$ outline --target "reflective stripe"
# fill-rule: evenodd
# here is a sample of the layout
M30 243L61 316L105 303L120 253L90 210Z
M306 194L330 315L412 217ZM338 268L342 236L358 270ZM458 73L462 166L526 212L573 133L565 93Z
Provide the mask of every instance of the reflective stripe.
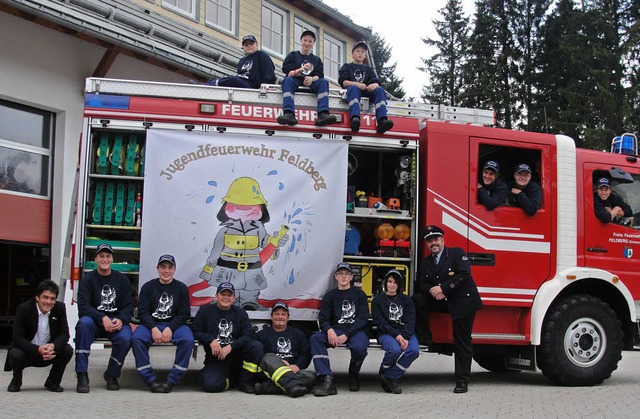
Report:
M317 97L318 100L324 98L324 97L328 97L328 92L323 92L325 93L318 94Z
M258 368L257 364L248 362L249 361L243 361L243 369L244 369L252 373L256 373L258 372Z
M173 368L183 371L187 371L189 369L176 364L173 364Z
M272 376L272 381L274 381L274 383L278 384L279 379L285 374L288 372L292 372L291 368L287 365L283 365L275 370Z
M387 105L385 101L381 101L383 102L378 102L380 103L375 104L375 108L376 110L381 107Z
M141 371L145 369L149 369L151 368L151 364L148 364L137 368L138 371Z
M359 103L358 99L355 99L351 100L348 104L349 108L350 107L354 105Z
M121 362L112 356L112 357L109 358L113 360L120 366L122 366L124 362L124 361Z
M230 385L230 383L229 378L226 378L225 381L225 387L224 389L225 391L229 389Z
M289 92L283 92L283 98L289 97L293 98L294 97L293 93Z
M91 352L91 350L76 349L75 353L77 354L84 353L90 354Z
M407 368L404 367L398 363L396 363L395 366L404 371L408 370L407 369Z
M329 356L327 355L315 355L311 358L314 359L329 359Z

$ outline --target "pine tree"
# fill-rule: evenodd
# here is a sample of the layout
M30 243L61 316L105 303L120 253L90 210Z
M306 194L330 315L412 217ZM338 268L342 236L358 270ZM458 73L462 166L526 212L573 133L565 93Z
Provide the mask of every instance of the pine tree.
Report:
M446 5L438 11L443 20L433 20L438 37L437 39L423 38L424 43L437 49L436 53L429 58L421 58L425 67L419 68L428 74L430 84L423 86L422 99L426 101L447 104L454 107L458 105L464 92L464 87L460 69L467 59L467 50L469 26L469 18L463 15L461 0L448 0Z
M383 37L377 33L374 32L369 41L370 52L373 58L373 66L386 92L395 98L399 99L403 99L406 94L402 87L403 79L398 79L395 73L396 69L396 63L386 66L387 62L390 60L392 52L392 48L387 45Z

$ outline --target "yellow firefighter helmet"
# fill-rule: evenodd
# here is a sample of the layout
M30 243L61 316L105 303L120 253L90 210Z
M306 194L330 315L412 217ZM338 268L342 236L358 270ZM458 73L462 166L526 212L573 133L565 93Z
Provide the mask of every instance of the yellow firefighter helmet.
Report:
M259 205L263 204L268 205L261 191L259 184L255 179L248 177L241 177L234 180L231 184L225 197L222 198L222 201L238 205Z

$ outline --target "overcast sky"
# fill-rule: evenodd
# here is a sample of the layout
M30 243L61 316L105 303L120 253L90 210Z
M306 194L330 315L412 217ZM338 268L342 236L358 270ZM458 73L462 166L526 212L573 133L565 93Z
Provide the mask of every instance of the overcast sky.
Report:
M432 0L428 1L418 0L322 0L325 4L350 17L353 22L362 27L371 27L373 31L379 33L385 40L392 50L392 56L387 65L397 63L396 70L398 77L403 79L402 85L408 97L419 98L423 86L426 82L426 74L416 68L423 65L421 58L426 58L433 53L421 39L425 37L436 38L432 19L440 19L438 11L446 4L446 0ZM469 16L474 11L474 0L462 0L465 15ZM347 59L351 59L350 51L347 51Z

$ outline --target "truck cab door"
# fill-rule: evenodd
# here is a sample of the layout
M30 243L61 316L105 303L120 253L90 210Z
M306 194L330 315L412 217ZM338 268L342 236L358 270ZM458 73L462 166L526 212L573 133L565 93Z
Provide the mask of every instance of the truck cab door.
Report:
M481 290L483 301L489 305L492 301L501 305L531 306L536 288L554 273L552 267L555 262L554 242L552 226L555 222L554 211L555 207L551 166L551 147L546 144L517 142L512 140L472 137L470 151L468 226L468 251L472 266L473 276ZM499 177L508 184L514 177L514 169L519 162L526 162L533 168L532 181L537 181L543 191L541 207L533 217L526 214L522 208L505 204L489 210L478 201L478 187L482 178L483 165L488 160L496 160L500 166Z
M583 219L584 259L585 266L598 268L617 274L635 296L640 292L640 272L638 272L638 261L640 257L640 170L636 167L626 167L616 166L628 175L627 179L612 171L611 164L585 163L583 173L584 196ZM594 204L597 191L595 181L602 176L611 179L611 192L620 196L631 208L634 216L630 219L605 223L599 220L594 214Z

